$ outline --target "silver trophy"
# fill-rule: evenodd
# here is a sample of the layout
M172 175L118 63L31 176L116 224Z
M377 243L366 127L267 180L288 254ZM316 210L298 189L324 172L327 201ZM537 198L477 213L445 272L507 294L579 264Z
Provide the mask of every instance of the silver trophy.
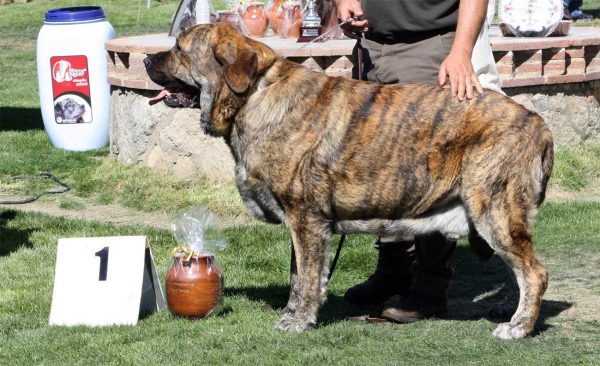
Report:
M315 10L316 2L315 0L308 0L307 6L308 10L303 18L303 24L300 31L300 36L297 42L309 42L314 40L322 35L321 19L318 14Z

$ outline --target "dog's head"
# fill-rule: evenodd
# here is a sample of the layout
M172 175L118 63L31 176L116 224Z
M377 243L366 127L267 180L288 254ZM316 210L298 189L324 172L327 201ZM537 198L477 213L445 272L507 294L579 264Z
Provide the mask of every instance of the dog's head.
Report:
M75 122L79 123L83 122L83 116L86 112L85 105L80 104L71 98L67 98L55 104L55 116L58 120L59 116L64 122Z
M228 110L232 110L231 106L241 105L240 100L246 98L251 93L257 77L271 66L276 58L275 52L261 43L245 37L233 26L223 23L197 25L181 33L172 49L149 56L144 61L150 79L166 89L151 100L151 104L159 101L174 93L184 93L188 95L200 94L199 102L201 110L201 123L205 132L212 135L223 134L223 126L217 126L232 118L231 113L213 113L213 108L227 104ZM183 104L186 99L194 100L185 96Z

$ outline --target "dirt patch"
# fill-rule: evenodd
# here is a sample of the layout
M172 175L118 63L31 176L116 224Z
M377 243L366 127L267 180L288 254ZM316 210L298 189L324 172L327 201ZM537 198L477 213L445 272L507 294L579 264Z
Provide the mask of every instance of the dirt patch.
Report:
M144 225L167 229L169 225L164 213L158 212L153 212L149 213L132 210L122 206L114 204L104 205L87 205L85 208L76 210L70 209L64 209L60 207L59 202L50 200L40 200L26 204L10 205L2 205L4 208L27 212L36 212L58 217L63 217L88 221L97 221L109 223L117 225Z
M598 290L600 287L600 254L590 255L585 249L575 249L569 258L564 258L560 261L548 261L546 267L550 275L549 286L544 297L545 300L565 301L573 305L559 314L558 318L564 318L595 321L600 321L600 314L598 311L598 304L600 304L600 293Z
M85 200L66 193L59 198L70 200L77 203L78 208L66 208L60 207L60 199L53 197L44 197L36 201L25 204L1 205L3 208L26 212L36 212L45 214L56 217L62 217L90 221L96 221L118 225L143 225L166 229L170 227L170 217L164 212L144 212L131 209L118 204L114 204L100 205L91 200ZM225 217L219 216L219 224L224 227L245 225L260 224L259 222L250 218L246 214L234 217ZM6 200L17 199L13 197L2 197Z
M577 201L600 202L600 185L595 184L591 184L583 190L579 191L567 191L554 186L549 187L546 193L546 202L556 202Z

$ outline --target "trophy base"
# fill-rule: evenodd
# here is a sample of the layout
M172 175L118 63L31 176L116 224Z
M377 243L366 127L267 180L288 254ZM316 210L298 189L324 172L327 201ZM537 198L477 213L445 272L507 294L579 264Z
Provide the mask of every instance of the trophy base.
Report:
M299 37L297 42L301 43L310 42L316 39L320 36L322 35L322 28L321 26L317 27L306 27L302 26L300 30L300 37ZM323 42L323 39L320 39L316 42Z

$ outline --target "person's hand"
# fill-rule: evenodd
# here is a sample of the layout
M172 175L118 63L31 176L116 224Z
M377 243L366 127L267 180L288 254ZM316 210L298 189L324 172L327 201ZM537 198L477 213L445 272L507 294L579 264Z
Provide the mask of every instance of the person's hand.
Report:
M346 35L351 38L359 38L359 34L368 31L368 20L359 20L363 16L363 12L359 0L338 0L336 3L338 21L341 22L351 18L357 19L343 25L342 28Z
M466 52L452 51L451 52L441 65L438 76L439 85L445 85L447 78L450 80L450 84L452 95L457 97L459 101L463 101L465 98L469 99L473 99L473 92L474 86L479 93L483 93L483 89L473 68L470 55Z

